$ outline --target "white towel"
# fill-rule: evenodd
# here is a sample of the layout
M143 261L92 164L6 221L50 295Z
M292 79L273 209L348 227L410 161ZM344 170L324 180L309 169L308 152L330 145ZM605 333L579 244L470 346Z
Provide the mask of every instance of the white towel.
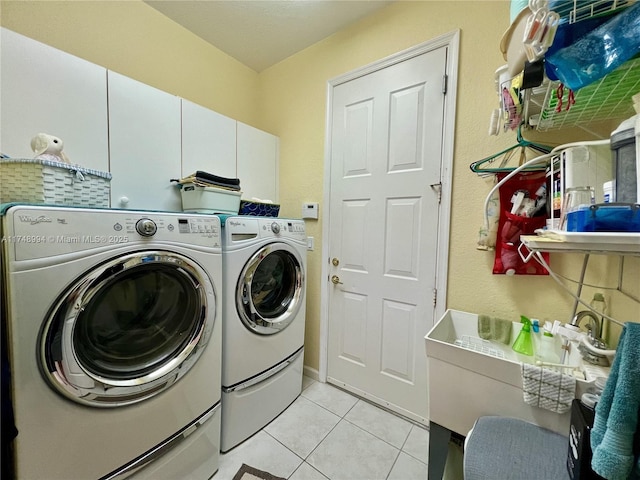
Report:
M576 383L575 377L555 371L528 364L522 363L522 370L523 394L524 402L529 405L546 409L558 413L563 413L569 410L572 402L575 397Z

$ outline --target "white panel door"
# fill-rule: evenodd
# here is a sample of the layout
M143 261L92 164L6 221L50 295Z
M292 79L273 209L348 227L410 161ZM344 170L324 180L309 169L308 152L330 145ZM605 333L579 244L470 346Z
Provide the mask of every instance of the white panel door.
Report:
M9 30L2 27L0 41L1 76L0 81L0 152L15 158L34 158L30 145L31 139L40 132L58 136L64 143L64 152L72 163L96 170L108 171L107 86L107 70L99 66Z
M187 176L198 171L205 171L223 177L236 178L236 121L230 118L189 101L182 99L182 177Z
M336 384L422 423L427 423L428 413L426 356L424 352L424 336L434 322L439 201L437 191L429 186L440 182L443 138L444 95L442 89L447 57L447 48L439 48L336 86L332 102L329 249L331 264L329 282L328 381Z
M113 177L111 183L111 204L113 208L143 209L169 211L181 211L181 200L177 186L169 180L181 177L181 133L180 98L114 72L108 71L109 110L109 130L110 164Z
M270 200L276 203L279 201L278 176L279 141L278 137L237 121L237 175L240 180L243 199L257 198L263 200Z

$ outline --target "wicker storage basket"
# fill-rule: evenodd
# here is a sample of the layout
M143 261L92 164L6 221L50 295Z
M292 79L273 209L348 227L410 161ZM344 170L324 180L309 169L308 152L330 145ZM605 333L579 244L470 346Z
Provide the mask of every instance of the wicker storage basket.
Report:
M76 206L109 207L110 181L112 177L110 173L84 168L79 166L50 160L9 158L0 160L0 203L21 202Z

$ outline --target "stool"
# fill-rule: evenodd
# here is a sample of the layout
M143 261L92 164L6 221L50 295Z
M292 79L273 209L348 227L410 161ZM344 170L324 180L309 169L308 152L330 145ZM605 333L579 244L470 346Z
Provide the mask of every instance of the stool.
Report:
M520 419L495 416L485 416L479 418L466 438L463 464L465 480L493 480L497 479L528 480L535 479L556 480L566 480L570 479L566 464L568 451L568 438L559 434Z

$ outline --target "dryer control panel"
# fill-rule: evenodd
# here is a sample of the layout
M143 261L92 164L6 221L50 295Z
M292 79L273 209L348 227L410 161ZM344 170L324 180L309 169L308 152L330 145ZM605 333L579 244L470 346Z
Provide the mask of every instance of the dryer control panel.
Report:
M261 237L275 237L297 239L306 241L305 224L303 220L271 218L262 218L258 220L260 238Z
M302 241L306 244L306 233L304 221L299 219L287 219L268 217L239 216L227 218L225 222L225 235L227 239L236 240L249 240L257 237L264 238L287 238Z

